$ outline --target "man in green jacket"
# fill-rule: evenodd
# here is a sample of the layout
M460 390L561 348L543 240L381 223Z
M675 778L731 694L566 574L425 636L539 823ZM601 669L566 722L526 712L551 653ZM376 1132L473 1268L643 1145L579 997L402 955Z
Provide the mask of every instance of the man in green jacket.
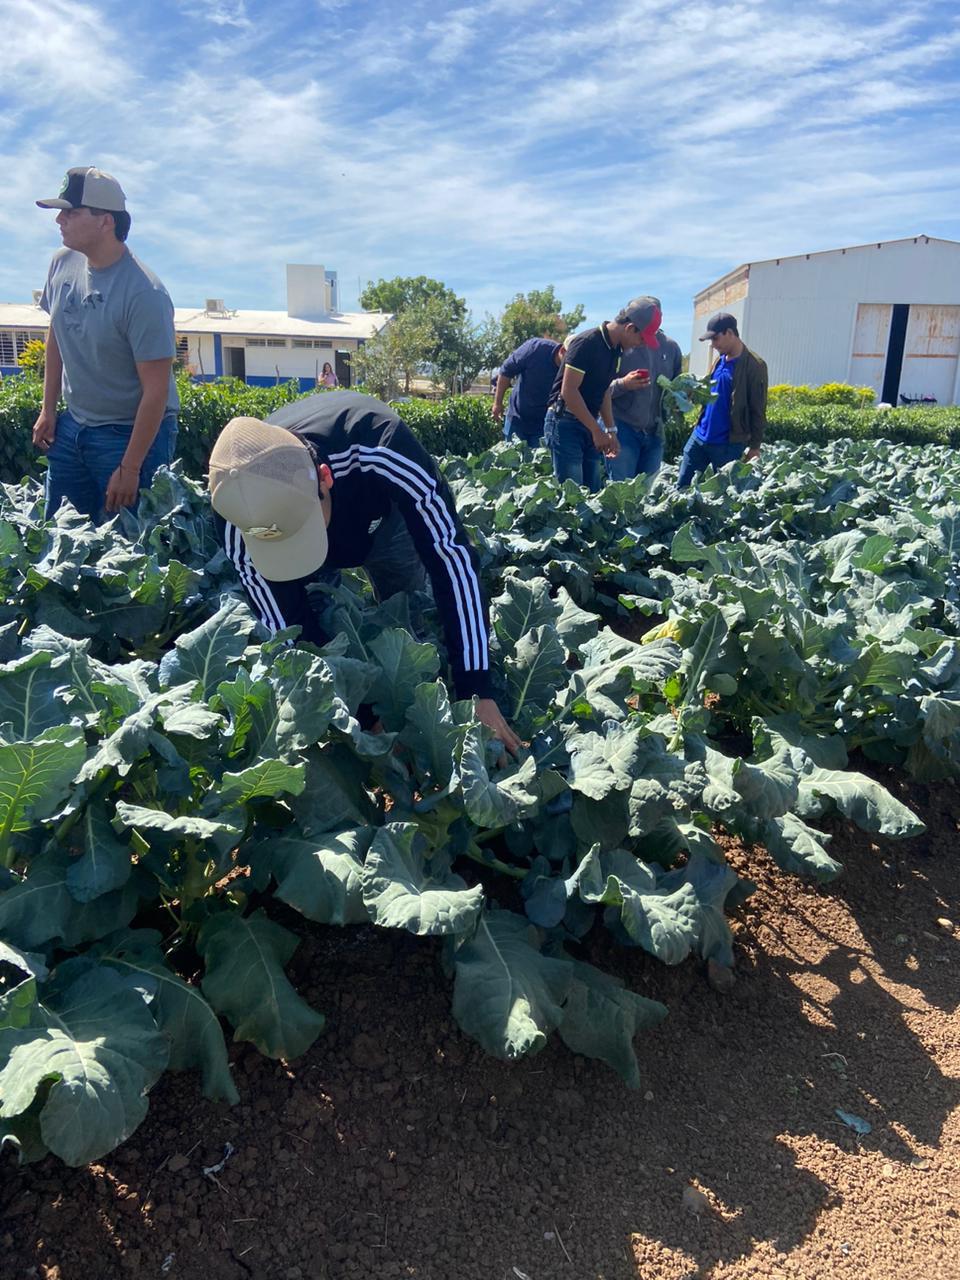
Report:
M737 321L733 315L720 312L711 318L700 341L710 341L718 357L711 371L711 388L715 397L704 408L682 454L677 481L678 488L687 487L693 478L711 466L717 469L741 457L750 460L759 456L766 424L766 408L768 377L765 363L745 346L739 335Z

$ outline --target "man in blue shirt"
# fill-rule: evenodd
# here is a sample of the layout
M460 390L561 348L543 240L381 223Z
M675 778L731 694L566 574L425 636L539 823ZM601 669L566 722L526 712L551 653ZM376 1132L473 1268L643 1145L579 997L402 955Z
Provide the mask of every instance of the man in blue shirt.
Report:
M704 408L684 449L680 462L677 485L682 489L710 465L716 469L742 457L748 461L759 456L766 424L767 372L765 363L745 346L739 336L737 320L731 313L718 313L710 319L700 341L709 341L719 357L711 371L711 388L715 397Z
M503 426L504 439L517 436L532 447L538 444L543 436L544 422L548 398L565 351L564 345L548 338L536 337L527 340L515 349L500 366L496 383L492 413L495 420L499 422L504 418L504 397L513 379L517 379Z

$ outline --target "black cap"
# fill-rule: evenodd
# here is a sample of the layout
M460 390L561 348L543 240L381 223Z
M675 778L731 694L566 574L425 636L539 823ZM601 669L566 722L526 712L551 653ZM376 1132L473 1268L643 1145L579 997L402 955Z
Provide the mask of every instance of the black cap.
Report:
M36 201L38 207L65 210L85 207L105 210L114 213L121 213L126 211L124 191L113 176L95 167L84 166L69 169L64 177L58 196Z
M738 334L738 322L736 317L729 313L719 312L712 316L707 325L706 332L700 336L700 341L712 340L717 334L731 330Z

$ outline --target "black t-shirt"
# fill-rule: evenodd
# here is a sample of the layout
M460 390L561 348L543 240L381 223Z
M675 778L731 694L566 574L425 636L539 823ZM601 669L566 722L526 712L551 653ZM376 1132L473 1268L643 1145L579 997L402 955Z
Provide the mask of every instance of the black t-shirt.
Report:
M565 357L557 373L551 390L548 404L559 414L565 411L561 393L564 368L569 367L583 374L579 389L588 410L594 418L598 415L607 389L619 370L622 348L612 345L608 333L605 323L596 328L577 335L569 342Z

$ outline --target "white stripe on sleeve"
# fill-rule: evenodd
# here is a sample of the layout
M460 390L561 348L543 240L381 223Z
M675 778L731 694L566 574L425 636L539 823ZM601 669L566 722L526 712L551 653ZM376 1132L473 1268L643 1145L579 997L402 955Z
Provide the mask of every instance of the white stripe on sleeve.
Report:
M284 629L287 625L271 589L253 565L239 529L226 521L225 544L228 555L235 566L253 607L266 627L273 633Z
M456 603L465 670L486 670L488 666L488 642L480 586L469 552L457 539L457 530L452 516L437 487L435 479L419 465L398 452L382 447L353 445L343 453L331 455L328 462L336 478L356 470L376 472L413 498L417 509L430 535L435 550L448 575Z

